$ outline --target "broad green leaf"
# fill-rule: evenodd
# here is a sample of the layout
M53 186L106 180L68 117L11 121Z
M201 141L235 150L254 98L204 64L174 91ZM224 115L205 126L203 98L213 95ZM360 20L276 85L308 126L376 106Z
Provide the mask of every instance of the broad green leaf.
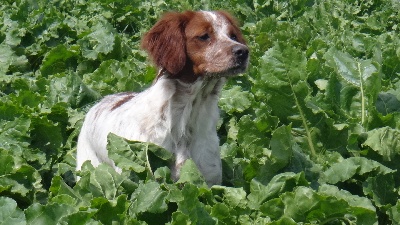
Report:
M87 73L83 75L83 81L90 89L95 90L103 96L117 92L126 91L131 91L138 92L142 90L147 87L154 77L157 72L152 70L152 68L145 64L140 62L136 62L136 59L131 59L137 63L133 64L129 61L122 62L112 59L102 61L100 65L91 73Z
M310 122L314 115L311 115L305 104L305 100L310 93L310 88L306 81L307 80L306 65L306 57L301 51L289 45L279 42L273 47L266 51L259 62L260 66L260 73L255 81L254 90L255 94L261 101L265 101L273 110L272 113L280 119L283 123L293 122L292 128L301 130L300 136L304 138L301 142L310 152L313 157L316 153L316 146L311 133Z
M179 181L178 179L177 183L190 183L200 187L202 187L206 186L206 184L204 178L201 173L198 169L196 165L193 160L189 159L185 161L180 170Z
M73 108L87 104L92 102L100 98L100 94L93 90L87 87L83 82L81 78L76 73L71 72L67 73L61 73L49 76L49 83L46 89L47 95L46 93L47 103L50 105L47 107L52 107L56 104L61 102L70 104Z
M376 101L376 107L377 111L384 115L386 115L395 112L400 112L400 96L393 95L396 93L385 92L381 93L378 94L378 97ZM396 91L399 92L399 90Z
M219 220L222 221L226 221L227 218L233 219L229 211L230 211L228 206L222 203L218 203L214 205L211 211L211 215L215 217ZM232 220L231 222L233 222Z
M333 184L351 179L354 175L363 175L367 173L388 174L395 171L383 165L378 162L362 157L351 157L340 162L333 164L329 169L324 172L322 178L321 176L321 181Z
M207 224L216 224L216 222L210 215L205 204L199 201L200 191L198 187L190 183L186 183L182 190L182 192L184 199L178 203L178 208L177 212L181 212L182 214L187 215L192 223ZM180 220L186 218L183 216L179 216ZM178 223L181 224L183 223Z
M97 210L89 210L87 211L81 211L75 212L61 218L59 223L61 224L65 223L65 224L84 225L100 225L101 223L92 219Z
M282 218L278 220L271 223L269 224L272 225L295 225L299 224L295 222L292 218L286 217L282 217Z
M165 191L163 191L158 183L153 181L149 181L149 182L145 184L141 183L132 195L131 199L132 203L129 209L129 213L132 217L140 213L146 212L157 213L161 213L167 210L166 198L167 194Z
M225 89L222 91L221 96L219 102L220 107L221 105L221 109L228 113L232 114L234 112L242 112L251 106L252 101L253 99L253 95L247 91L243 91L240 86L235 85L229 89L225 90Z
M298 222L302 221L306 221L307 215L308 213L319 206L322 202L318 195L311 189L306 187L298 187L294 192L288 193L284 193L281 197L282 201L285 206L285 216L293 219Z
M28 61L25 55L18 56L12 49L9 45L4 44L0 44L0 81L7 81L12 78L10 77L5 76L11 69L14 70L13 68L24 68L28 62Z
M35 203L25 210L25 213L27 224L38 225L44 225L57 224L60 220L63 217L71 214L78 211L78 209L73 207L69 205L64 204L54 203L46 205L42 205L38 203Z
M265 215L270 217L275 220L281 218L284 213L284 205L281 199L277 198L267 201L260 206L260 211Z
M97 197L112 200L119 196L118 190L126 178L118 173L110 166L106 164L101 164L95 168L89 162L83 164L81 171L81 176L82 176L73 189L81 196L82 200L86 201L90 201L90 198ZM57 184L51 188L63 188L58 190L51 189L57 191L63 191L62 193L70 195L75 198L75 193L70 193L70 191L64 187L57 187Z
M59 45L51 50L46 54L41 67L40 70L42 75L46 77L52 74L61 73L65 71L66 70L74 70L77 66L78 56L79 52L69 49L64 45Z
M104 197L108 199L113 199L117 197L117 191L119 187L123 181L123 177L117 173L114 169L107 165L102 164L96 168L91 175L91 184L97 187L102 192Z
M0 120L0 148L12 150L14 154L19 155L29 146L30 138L29 130L31 125L31 120L28 118L21 117L16 119L12 121L8 121Z
M188 225L192 224L189 216L179 211L177 211L172 214L172 224L175 225Z
M347 111L349 116L355 118L359 119L361 125L365 126L366 124L368 115L367 110L375 105L372 101L375 100L381 88L379 69L372 60L363 60L355 58L348 54L340 51L333 47L328 50L324 56L329 66L334 69L343 85L340 95L340 103L342 108Z
M111 133L108 136L108 142L107 147L109 156L115 163L118 167L124 170L128 170L133 169L134 172L140 173L144 171L148 165L146 165L146 160L144 152L144 149L132 149L129 144L127 140Z
M59 125L50 120L46 117L39 117L35 118L32 118L32 125L31 123L32 135L31 134L32 139L31 145L36 148L40 149L50 156L57 156L62 153L58 150L63 146L63 134Z
M283 173L279 174L272 178L270 182L266 186L262 184L255 179L252 180L250 184L250 194L248 195L249 203L249 207L253 209L259 209L262 203L271 199L277 197L281 194L288 191L292 191L296 186L302 186L300 185L308 186L308 181L304 178L304 174L302 173L297 174L288 172L289 173Z
M241 148L242 148L246 158L258 157L262 152L263 147L267 147L269 142L265 139L265 135L258 129L254 120L251 115L245 115L240 118L237 124L237 131L238 129L237 137L237 141Z
M363 191L365 195L369 196L376 206L380 207L385 206L391 204L389 205L394 205L398 197L398 194L395 187L395 180L393 174L387 174L383 175L381 174L376 175L378 176L372 177L368 177L366 181L363 185Z
M5 197L0 197L0 224L4 224L4 225L8 224L17 225L25 225L26 223L25 215L24 215L23 211L18 208L16 203L13 199Z
M272 152L271 153L271 158L274 162L274 166L276 166L277 170L282 168L288 164L293 154L293 148L294 142L293 137L291 131L292 131L291 126L282 126L278 128L272 133L272 137L270 143Z
M393 224L400 223L400 200L397 200L397 202L395 206L391 207L388 211L388 213L393 223Z
M154 144L146 142L132 141L127 140L114 134L110 133L108 136L108 145L109 155L114 161L118 167L124 170L129 170L131 169L137 173L141 173L145 171L150 172L152 175L156 169L161 167L170 165L170 161L173 154L163 148Z
M367 138L361 146L368 146L379 154L383 156L384 159L389 161L393 159L395 156L400 154L400 131L396 129L393 129L389 127L384 127L376 129L366 132Z
M364 197L360 197L356 195L354 195L347 191L343 190L339 190L339 188L335 186L331 185L324 184L319 187L318 193L330 196L334 196L339 200L344 200L350 205L348 206L359 208L363 208L372 212L376 210L376 209L372 203L368 198Z
M212 188L213 192L216 191L222 191L223 193L223 200L228 206L232 207L236 207L245 208L247 203L246 194L245 190L242 188L227 187L223 186L218 186L214 185Z
M100 53L105 54L109 53L113 50L114 46L115 36L115 31L113 27L106 20L100 20L95 22L93 27L91 27L89 35L88 34L78 41L81 47L83 56L86 58L93 60L97 59L97 58Z
M41 178L37 170L36 170L31 166L27 164L17 156L10 155L10 152L0 149L0 192L5 191L16 195L21 197L27 201L33 200L35 195L37 191L42 191Z
M358 205L362 202L359 201L360 197L354 197L358 200L355 201L351 194L344 192L337 193L330 190L327 192L316 192L309 188L305 187L298 187L293 193L285 193L280 197L285 206L284 213L286 217L291 218L297 222L309 222L314 221L318 223L322 223L325 221L335 220L340 221L347 221L351 223L362 225L373 225L377 223L377 219L374 207L366 200L367 206ZM351 206L349 202L351 202Z
M55 176L51 181L50 191L53 196L63 195L67 195L72 197L72 198L76 200L80 200L80 195L77 193L70 187L64 182L60 176Z
M98 210L94 216L95 219L99 221L103 224L108 224L117 223L121 224L125 221L127 214L128 207L127 196L125 195L119 195L119 196L112 200L106 199L101 197L95 198L92 201L92 206L93 208L97 208Z

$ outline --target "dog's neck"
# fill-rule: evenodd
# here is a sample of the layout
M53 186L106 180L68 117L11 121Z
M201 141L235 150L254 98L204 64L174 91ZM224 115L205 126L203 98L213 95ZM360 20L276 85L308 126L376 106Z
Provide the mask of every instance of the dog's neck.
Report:
M160 76L152 88L161 95L165 102L163 104L169 105L164 112L169 123L171 131L179 137L189 136L188 135L189 130L193 130L201 123L206 126L209 121L212 125L217 122L218 112L218 102L221 90L226 80L226 77L214 78L209 78L199 77L193 82L187 82L180 79L173 78L169 78L168 74L164 70L164 74ZM209 114L211 118L207 118L207 115L201 115L203 114ZM210 129L215 129L215 127L210 127Z

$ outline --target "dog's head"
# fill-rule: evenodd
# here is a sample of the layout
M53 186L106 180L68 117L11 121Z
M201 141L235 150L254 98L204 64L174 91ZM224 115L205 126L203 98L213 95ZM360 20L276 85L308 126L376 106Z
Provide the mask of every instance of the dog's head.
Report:
M169 77L181 79L186 82L191 82L202 76L228 76L237 74L245 71L247 67L249 58L249 50L234 18L227 13L222 11L200 11L196 12L190 11L182 13L168 13L163 16L143 38L142 43L142 48L148 51L150 56L159 68L167 71Z

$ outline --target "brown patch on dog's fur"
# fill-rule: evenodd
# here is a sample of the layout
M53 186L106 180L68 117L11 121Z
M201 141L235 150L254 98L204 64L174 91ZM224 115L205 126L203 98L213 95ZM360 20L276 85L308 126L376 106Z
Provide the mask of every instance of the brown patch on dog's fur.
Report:
M135 97L135 93L131 92L133 93L122 93L119 95L125 94L126 96L114 104L112 108L111 107L111 111L112 111L118 108L124 104L129 101L133 98Z

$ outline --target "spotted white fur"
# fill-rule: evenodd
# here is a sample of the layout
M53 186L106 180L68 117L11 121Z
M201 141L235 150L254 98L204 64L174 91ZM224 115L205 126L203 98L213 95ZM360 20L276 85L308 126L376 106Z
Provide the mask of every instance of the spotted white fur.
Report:
M77 170L80 170L83 163L89 159L95 167L103 162L111 165L119 172L121 171L108 156L107 149L107 134L113 133L127 139L154 143L163 147L175 155L175 163L171 167L173 178L178 179L181 165L189 158L192 158L204 176L209 185L220 184L222 179L222 172L218 138L216 128L219 116L218 101L219 95L226 78L219 76L200 76L193 82L185 82L178 79L169 78L169 74L161 68L162 74L151 87L140 93L123 93L107 96L93 107L87 114L78 140L77 153ZM206 59L210 65L214 63L225 70L232 74L238 73L240 71L232 71L232 57L223 57L221 56L234 54L230 49L235 45L242 46L248 51L246 46L229 38L229 26L233 26L223 16L213 12L201 12L212 25L214 30L217 34L217 41L206 49ZM240 72L247 67L247 51L245 60Z

